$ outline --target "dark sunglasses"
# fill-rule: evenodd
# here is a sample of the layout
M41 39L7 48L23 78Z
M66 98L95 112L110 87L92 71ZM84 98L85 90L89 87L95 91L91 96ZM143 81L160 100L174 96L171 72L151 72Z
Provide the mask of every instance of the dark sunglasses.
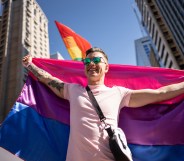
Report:
M84 64L84 65L88 65L92 62L91 61L95 64L97 64L101 62L106 64L103 58L104 57L95 57L91 58L86 58L82 60ZM102 58L103 62L101 60Z

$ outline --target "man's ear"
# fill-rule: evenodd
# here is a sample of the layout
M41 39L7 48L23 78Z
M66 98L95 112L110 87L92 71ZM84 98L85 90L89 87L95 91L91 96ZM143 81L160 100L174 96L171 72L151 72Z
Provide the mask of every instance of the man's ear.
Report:
M109 69L109 64L106 64L105 71L105 73L107 73Z

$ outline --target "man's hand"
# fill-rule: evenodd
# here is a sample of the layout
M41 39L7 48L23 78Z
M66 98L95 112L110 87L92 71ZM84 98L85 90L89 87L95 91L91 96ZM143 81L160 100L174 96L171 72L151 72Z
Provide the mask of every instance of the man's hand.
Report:
M22 63L24 67L28 67L29 65L32 61L32 56L30 54L26 55L24 58L23 56Z

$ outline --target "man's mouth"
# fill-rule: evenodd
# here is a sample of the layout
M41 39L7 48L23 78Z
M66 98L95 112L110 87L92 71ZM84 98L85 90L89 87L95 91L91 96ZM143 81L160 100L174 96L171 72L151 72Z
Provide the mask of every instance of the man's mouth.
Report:
M95 68L92 68L88 69L88 72L95 72L99 71Z

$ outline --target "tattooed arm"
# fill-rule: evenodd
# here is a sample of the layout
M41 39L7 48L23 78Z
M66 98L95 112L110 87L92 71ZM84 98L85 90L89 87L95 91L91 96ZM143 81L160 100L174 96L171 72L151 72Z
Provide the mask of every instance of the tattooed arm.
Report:
M23 65L30 71L34 74L34 76L38 78L38 80L46 85L58 96L62 98L64 98L64 94L63 96L64 90L64 82L55 77L54 77L50 74L42 69L38 67L32 63L32 57L29 55L28 55L24 57L22 61Z

